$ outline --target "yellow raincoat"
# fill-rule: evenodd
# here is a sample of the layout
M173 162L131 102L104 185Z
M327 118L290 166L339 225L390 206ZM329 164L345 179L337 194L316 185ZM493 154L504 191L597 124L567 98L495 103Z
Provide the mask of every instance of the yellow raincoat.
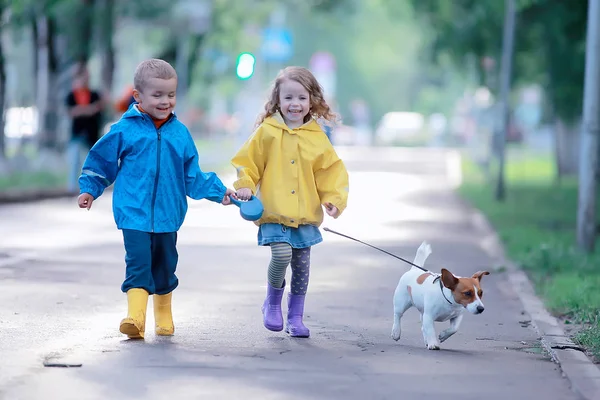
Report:
M255 224L276 223L292 227L303 225L321 226L324 217L322 205L330 202L339 209L338 217L347 206L349 183L348 173L342 161L338 156L329 140L316 121L312 120L296 129L290 129L284 122L280 114L267 118L256 130L231 161L237 172L238 178L234 183L235 189L248 188L261 199L264 207L263 216Z

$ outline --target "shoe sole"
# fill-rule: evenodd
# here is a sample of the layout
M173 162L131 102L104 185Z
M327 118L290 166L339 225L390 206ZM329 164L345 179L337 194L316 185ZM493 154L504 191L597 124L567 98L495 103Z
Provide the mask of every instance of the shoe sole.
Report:
M290 337L301 338L309 338L310 336L310 334L302 335L296 334L292 334L289 329L286 328L285 331Z
M139 329L132 323L124 323L120 325L120 332L126 335L131 339L143 339L143 333L141 333Z
M173 336L174 334L174 329L170 330L172 329L161 328L157 327L155 330L156 335L161 336Z
M265 324L264 323L265 328L269 330L269 331L278 332L282 331L283 330L283 326L279 327L280 326L269 326Z

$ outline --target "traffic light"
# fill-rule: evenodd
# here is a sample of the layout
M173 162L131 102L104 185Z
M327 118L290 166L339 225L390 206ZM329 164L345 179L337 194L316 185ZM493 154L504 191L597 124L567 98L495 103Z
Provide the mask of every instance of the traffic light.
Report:
M256 60L254 55L248 52L244 52L239 55L237 59L236 72L237 77L242 80L247 80L252 76L254 72L254 68Z

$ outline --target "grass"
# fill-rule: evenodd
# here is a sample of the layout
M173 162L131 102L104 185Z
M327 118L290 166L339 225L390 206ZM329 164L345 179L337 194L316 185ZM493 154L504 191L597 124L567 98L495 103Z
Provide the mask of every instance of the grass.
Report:
M19 171L6 174L0 174L0 192L11 190L34 189L53 189L66 186L67 180L66 172L35 171L21 172ZM214 153L224 152L229 153L234 145L229 141L217 140L198 139L194 141L201 156L201 166L208 171L213 169L224 170L229 166L229 158L225 161L214 164L207 164L202 162L203 155ZM25 146L25 154L27 158L32 159L36 156L35 146L33 144ZM13 150L8 153L9 158L15 155Z
M463 161L464 182L459 191L462 196L486 215L497 231L510 258L527 272L540 296L549 310L567 324L580 325L573 338L595 358L600 360L600 289L600 254L584 254L575 247L578 188L575 178L566 178L557 183L554 177L554 165L551 155L533 155L521 152L508 157L506 168L506 198L504 202L495 202L494 197L494 185L489 183L484 172L478 165L467 159Z
M11 190L16 190L36 188L57 188L66 184L66 174L41 171L39 172L18 172L0 176L0 192Z

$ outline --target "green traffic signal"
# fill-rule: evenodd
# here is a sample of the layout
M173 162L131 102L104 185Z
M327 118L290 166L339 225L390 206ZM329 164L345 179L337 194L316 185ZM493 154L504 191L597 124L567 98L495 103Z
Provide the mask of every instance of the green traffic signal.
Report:
M237 59L236 74L239 79L244 80L249 79L253 75L254 71L254 67L256 60L254 55L250 53L244 52L239 55Z

